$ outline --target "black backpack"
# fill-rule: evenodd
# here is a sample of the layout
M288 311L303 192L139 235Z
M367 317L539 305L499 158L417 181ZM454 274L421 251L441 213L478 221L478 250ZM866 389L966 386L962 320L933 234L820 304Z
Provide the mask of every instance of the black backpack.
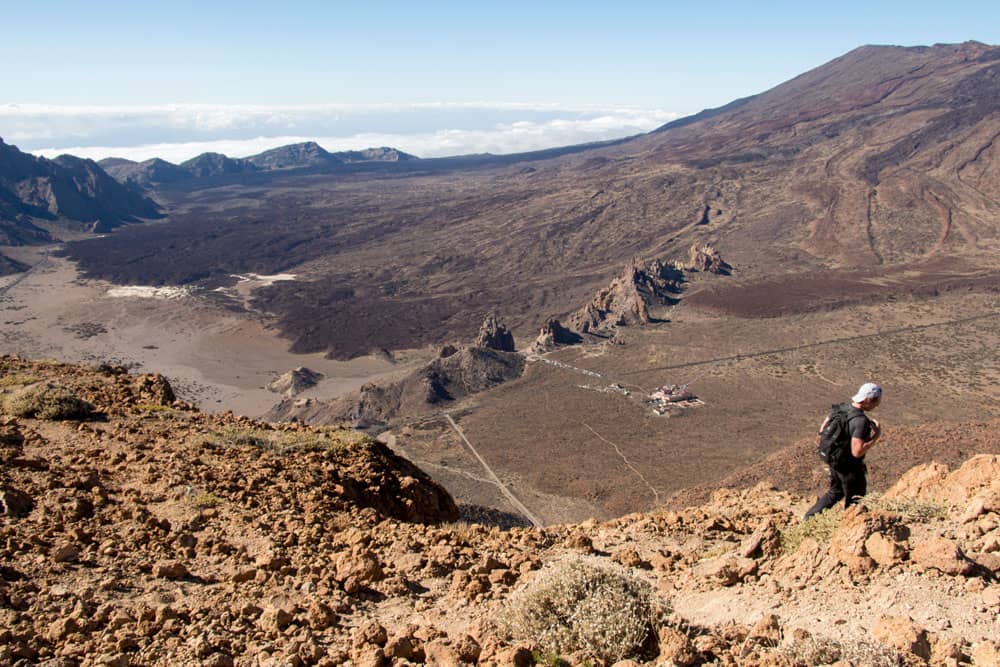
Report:
M850 455L851 436L850 427L850 421L856 417L865 415L862 411L849 404L833 404L825 426L820 434L817 449L819 457L831 467L835 467L847 460Z

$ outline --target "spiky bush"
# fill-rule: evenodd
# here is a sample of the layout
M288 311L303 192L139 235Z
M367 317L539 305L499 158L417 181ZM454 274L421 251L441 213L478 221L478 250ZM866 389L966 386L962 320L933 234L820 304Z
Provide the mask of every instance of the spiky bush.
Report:
M781 651L798 664L811 666L832 664L842 660L853 664L874 667L899 667L905 664L901 655L893 649L882 644L869 641L837 641L819 638L810 638L794 641Z
M545 651L557 655L584 651L611 663L639 653L651 636L654 611L651 586L622 567L593 558L578 558L553 564L540 571L528 585L511 596L509 603L498 618L498 625L513 637L535 643Z
M89 418L95 406L77 397L69 388L46 382L32 385L19 390L9 397L5 403L5 407L8 412L19 417L53 420Z

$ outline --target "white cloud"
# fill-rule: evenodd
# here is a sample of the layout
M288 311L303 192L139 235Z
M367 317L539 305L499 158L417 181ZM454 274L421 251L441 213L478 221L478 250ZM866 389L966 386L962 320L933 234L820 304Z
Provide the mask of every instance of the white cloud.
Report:
M298 106L190 105L83 107L41 105L0 105L0 137L31 152L49 157L64 153L98 159L112 156L140 160L156 156L177 163L208 150L239 157L282 145L312 140L332 151L388 145L426 158L469 153L509 153L618 138L653 129L678 117L675 112L631 107L608 108L538 104L475 102L463 103L433 102L402 105L305 105Z

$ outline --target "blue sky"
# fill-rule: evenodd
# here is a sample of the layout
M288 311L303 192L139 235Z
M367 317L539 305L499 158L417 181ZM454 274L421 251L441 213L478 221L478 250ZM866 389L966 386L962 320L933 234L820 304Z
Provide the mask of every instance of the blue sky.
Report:
M568 124L604 119L604 133L624 133L762 91L863 44L926 44L969 40L1000 43L1000 2L802 2L467 2L244 2L174 0L168 3L1 1L0 105L33 105L28 121L11 112L0 116L0 135L30 149L192 144L277 137L386 138L424 134L424 151L443 131L512 132L519 120L541 127L564 121L552 140L566 140ZM218 116L252 107L283 109L286 122L256 127L244 122L242 133L212 134L190 116L193 104ZM128 124L116 135L114 113L138 114L137 108L155 108L159 121ZM100 120L66 121L80 108L105 110ZM185 120L173 123L164 106L182 107ZM351 118L347 124L332 121L332 108ZM326 109L319 116L301 111L303 104ZM582 139L607 137L591 128ZM503 113L488 111L507 103ZM378 106L381 114L363 111Z

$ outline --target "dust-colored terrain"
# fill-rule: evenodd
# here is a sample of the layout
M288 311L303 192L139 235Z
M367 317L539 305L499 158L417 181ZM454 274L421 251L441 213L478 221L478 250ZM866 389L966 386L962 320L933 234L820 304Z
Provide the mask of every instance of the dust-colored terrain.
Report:
M131 376L112 365L92 368L3 357L0 363L0 527L0 664L117 665L527 665L762 665L804 667L843 660L855 665L997 665L1000 600L1000 457L974 455L952 473L943 465L925 465L908 472L885 494L847 512L831 511L811 525L797 522L810 500L765 486L717 492L704 504L677 511L654 510L609 521L504 530L455 522L458 510L446 492L412 464L356 432L288 425L279 428L232 415L207 415L176 399L159 376ZM539 583L585 556L582 567L602 569L633 583L622 603L637 604L644 586L655 611L638 619L620 614L581 582L563 592L599 614L573 640L553 643L574 616L535 616L533 633L503 619L544 598ZM38 419L22 396L48 383L90 403L65 421ZM956 429L953 443L968 450L997 443L994 430L966 441ZM637 630L631 643L618 642L616 627Z
M5 251L33 267L30 271L0 278L0 346L4 352L39 358L54 358L95 363L105 361L168 375L184 399L212 411L232 410L240 414L259 415L268 410L279 398L265 387L282 374L304 364L325 374L325 379L299 396L333 398L376 378L391 378L405 373L428 353L400 351L393 359L384 355L360 357L346 362L332 361L319 354L301 355L288 352L288 344L261 314L239 307L255 281L247 279L233 289L233 296L204 289L155 288L144 286L125 288L102 281L80 279L74 266L65 259L49 255L50 248L9 248Z

